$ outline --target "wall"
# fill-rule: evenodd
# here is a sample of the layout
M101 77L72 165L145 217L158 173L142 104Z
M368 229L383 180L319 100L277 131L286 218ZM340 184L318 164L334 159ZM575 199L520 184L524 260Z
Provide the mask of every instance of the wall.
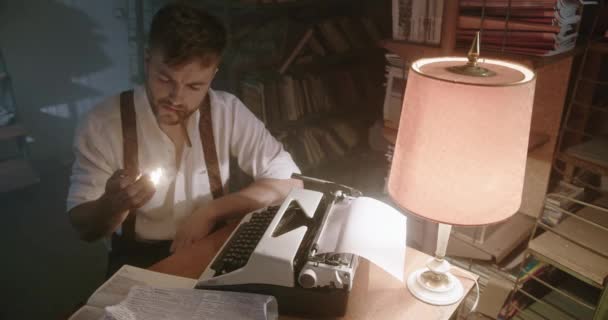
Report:
M51 158L69 162L74 129L79 118L105 96L113 94L131 86L129 67L129 49L127 33L128 0L94 1L54 0L0 0L0 48L3 52L12 80L18 113L36 141L31 146L33 159L44 160Z

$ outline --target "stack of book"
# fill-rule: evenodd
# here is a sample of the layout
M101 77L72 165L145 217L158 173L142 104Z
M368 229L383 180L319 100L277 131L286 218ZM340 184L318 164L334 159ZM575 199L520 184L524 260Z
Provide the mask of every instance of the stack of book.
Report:
M550 56L571 50L575 47L577 36L577 26L580 20L580 7L582 2L578 0L460 0L460 15L458 21L457 40L460 46L466 47L470 46L476 32L481 30L481 45L482 49L496 50L513 53L540 56ZM594 1L585 1L585 5Z
M385 71L386 80L385 84L386 88L383 109L383 113L385 126L395 130L397 130L402 106L409 66L396 54L386 54L387 65Z
M360 137L358 131L353 124L343 120L333 120L322 125L299 128L292 131L285 131L277 137L294 158L298 165L304 170L310 169L318 166L327 160L342 157L360 143Z
M556 188L546 197L545 205L542 216L542 221L549 226L555 226L560 223L566 214L563 211L573 212L572 211L576 204L572 199L578 200L582 201L584 196L584 188L573 185L564 181L560 181ZM559 197L561 196L567 197L568 198Z
M439 44L441 39L441 30L444 4L444 0L392 0L393 39L425 44Z
M293 120L297 120L310 113L323 112L334 110L336 106L330 97L326 86L323 79L316 75L309 74L299 79L288 76L284 76L275 80L268 81L253 79L248 79L241 81L240 96L246 106L261 120L269 126L273 126L285 121Z
M346 69L335 69L320 73L307 73L296 76L286 75L269 78L260 77L256 75L243 79L240 83L240 98L249 109L273 131L277 131L296 122L318 115L348 115L360 112L366 107L363 102L368 101L375 93L375 88L366 75L369 70L369 66L357 66Z
M238 32L240 49L233 61L245 70L245 76L239 82L240 98L251 111L271 129L279 128L287 122L297 121L312 114L335 114L343 111L348 113L357 112L359 107L378 95L379 89L370 78L370 74L376 74L375 69L367 63L342 67L348 58L360 58L356 61L369 61L369 53L378 52L376 44L381 37L378 26L368 17L349 17L341 16L323 20L314 24L306 24L288 19L282 19L266 23L256 29L244 28Z
M380 86L382 75L374 62L381 62L381 55L376 43L382 38L380 29L371 18L363 16L337 16L306 24L296 19L290 19L265 23L254 30L248 27L238 33L244 40L240 44L250 55L242 53L234 59L240 67L242 77L238 83L239 96L243 102L291 152L294 159L301 167L306 169L317 166L327 160L342 156L359 144L362 127L339 121L330 122L332 118L346 119L369 120L376 115L377 103L382 98L383 92ZM260 64L254 64L259 57Z
M397 134L401 112L409 65L396 54L385 54L387 62L385 69L386 82L385 83L385 95L383 109L383 134L388 142L385 154L388 164L389 171L391 166L395 145L395 139ZM384 181L387 182L389 173L388 171Z
M340 54L344 54L352 51L376 47L376 43L381 39L381 33L374 21L366 17L347 17L343 16L325 20L310 26L302 26L296 27L286 36L290 39L285 40L285 47L286 51L278 69L280 74L284 74L289 70L292 65L303 64L311 62L317 57Z

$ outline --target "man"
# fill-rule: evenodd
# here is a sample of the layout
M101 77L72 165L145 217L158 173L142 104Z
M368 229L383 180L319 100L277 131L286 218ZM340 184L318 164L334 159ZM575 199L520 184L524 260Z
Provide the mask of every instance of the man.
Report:
M80 125L74 143L75 158L67 203L70 221L83 239L91 242L112 235L112 249L109 256L109 275L125 263L146 267L167 256L172 251L179 251L207 235L217 223L230 218L237 218L255 209L281 201L294 186L301 186L301 182L289 179L292 173L299 171L291 157L269 133L264 126L235 96L209 88L217 69L226 41L226 31L220 22L201 9L181 4L170 4L161 9L153 18L145 60L146 77L144 86L108 99L92 110ZM231 156L237 159L238 165L256 180L250 185L236 193L221 195L229 176L229 160ZM156 186L151 181L150 174L158 169L163 173Z

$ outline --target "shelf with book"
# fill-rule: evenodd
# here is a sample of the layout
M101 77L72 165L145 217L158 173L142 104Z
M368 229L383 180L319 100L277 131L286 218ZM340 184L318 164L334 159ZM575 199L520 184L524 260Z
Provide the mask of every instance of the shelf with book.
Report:
M302 73L295 76L287 74L281 76L272 70L244 77L240 84L240 96L246 106L272 130L297 126L336 116L366 115L369 119L380 114L377 106L382 97L381 79L373 83L373 79L381 77L381 72L369 67L358 64L347 68L335 68L319 73Z
M267 12L270 10L281 11L299 9L312 7L317 8L321 6L331 6L352 4L354 2L361 2L365 0L358 0L356 1L350 0L272 0L198 0L198 2L203 4L212 9L246 10L253 11L262 11Z
M265 81L278 80L284 75L296 77L312 73L318 74L342 66L346 67L350 65L361 63L371 63L381 64L385 50L383 48L373 47L360 50L354 50L343 53L336 53L323 56L306 56L295 62L283 73L270 65L251 64L240 68L241 78L248 80L260 80Z
M313 174L319 178L332 180L322 168L337 163L343 163L358 154L359 146L366 144L367 129L380 115L383 95L382 80L384 49L376 46L376 42L388 34L388 6L371 0L237 1L201 1L200 3L210 2L215 11L225 17L231 27L232 44L222 70L228 81L230 88L284 146L304 172ZM350 162L351 166L348 172L359 171L355 166L363 164Z
M322 72L331 67L356 63L368 63L372 61L377 63L382 61L384 52L382 48L373 47L360 50L354 50L347 52L334 54L323 56L315 56L305 57L301 60L294 63L286 73L286 74L295 76L313 72Z
M562 298L559 302L547 303L549 307L539 313L545 318L562 319L555 314L566 315L570 318L581 319L605 319L608 314L608 289L606 280L608 276L608 252L603 244L608 238L608 220L606 219L608 211L608 197L600 195L594 199L587 191L581 201L566 195L551 194L547 195L547 206L555 208L565 215L564 219L553 226L545 224L543 220L539 218L527 249L528 258L533 258L543 262L561 273L559 283L540 282L535 277L531 278L543 288L543 292L530 292L521 285L531 280L520 277L516 283L515 290L506 306L513 314L526 311L521 306L513 311L514 302L521 301L522 296L536 301L542 300L552 294ZM564 208L554 207L549 200L556 199L563 202L567 201L573 203L572 207ZM565 285L575 283L569 288Z
M355 110L351 112L344 110L325 113L320 113L308 114L297 120L289 120L266 127L273 133L279 133L285 131L295 130L314 125L323 125L338 120L342 120L350 122L368 122L372 118L369 113L360 111L357 107Z
M347 158L358 153L362 150L366 149L365 129L368 127L366 119L353 117L349 118L345 117L335 117L310 124L274 132L278 139L282 142L284 146L292 155L297 164L305 171L309 171L322 165Z

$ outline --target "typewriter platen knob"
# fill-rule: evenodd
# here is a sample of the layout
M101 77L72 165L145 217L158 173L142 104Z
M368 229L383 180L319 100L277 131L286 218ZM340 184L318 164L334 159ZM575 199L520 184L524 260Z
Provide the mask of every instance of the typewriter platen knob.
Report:
M316 273L313 269L309 269L307 268L303 270L302 271L299 276L298 281L301 286L305 288L311 288L315 286L317 282L317 277Z

